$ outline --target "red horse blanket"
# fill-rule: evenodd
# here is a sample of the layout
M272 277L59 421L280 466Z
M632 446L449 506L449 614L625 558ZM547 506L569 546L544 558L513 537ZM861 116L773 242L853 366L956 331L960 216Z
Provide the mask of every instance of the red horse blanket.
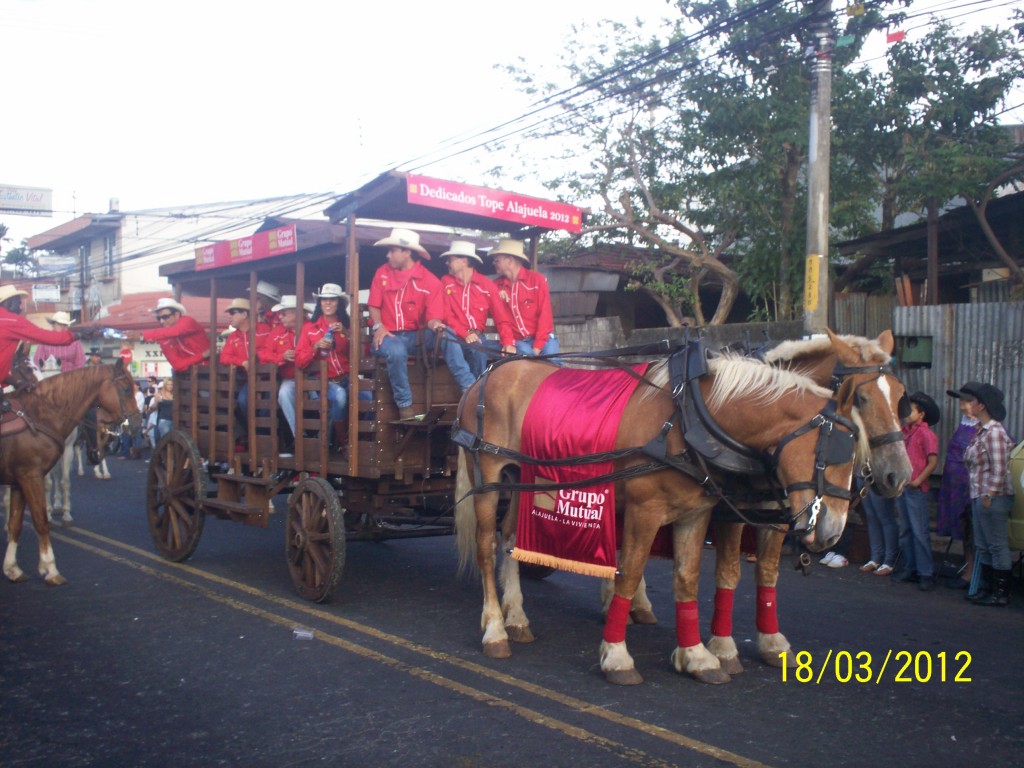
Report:
M613 450L623 411L639 380L628 372L619 370L585 371L563 368L548 377L537 390L528 407L521 433L521 449L524 454L540 459L564 458ZM616 550L614 484L606 483L589 487L520 493L517 540L511 556L521 561L604 578L614 577L616 569ZM595 477L613 471L613 462L568 466L546 467L523 463L521 476L524 483L563 484ZM632 371L642 375L647 365L638 365Z

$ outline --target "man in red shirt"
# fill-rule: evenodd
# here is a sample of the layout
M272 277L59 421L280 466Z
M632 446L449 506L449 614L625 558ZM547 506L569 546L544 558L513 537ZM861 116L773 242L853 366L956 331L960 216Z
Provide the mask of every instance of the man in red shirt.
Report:
M472 242L455 240L441 257L447 261L449 273L441 281L444 310L445 337L444 352L449 369L464 392L483 374L487 364L487 353L482 347L486 341L484 333L488 318L493 320L503 349L514 352L514 339L511 319L507 307L499 297L499 290L493 282L476 270L475 266L483 263ZM464 346L458 342L463 341L476 348Z
M431 256L420 243L419 234L410 230L395 227L389 237L376 242L375 246L388 246L387 263L379 268L373 278L369 292L368 307L373 333L372 347L375 355L385 358L396 405L401 419L405 420L414 418L413 399L408 377L408 358L414 352L417 341L417 331L424 329L434 331L443 327L444 313L440 281L413 257L414 253L427 260ZM423 343L432 346L432 333L424 335Z
M143 332L131 331L127 333L127 338L132 341L158 342L164 355L174 371L183 372L195 365L207 363L210 355L210 345L208 336L201 326L194 318L187 316L185 307L171 298L160 298L155 309L150 310L161 324L159 328Z
M0 388L8 378L18 346L22 341L62 346L70 345L76 338L68 328L57 330L44 330L22 316L22 297L28 297L28 292L17 289L14 285L2 285L0 289Z
M278 403L292 432L293 438L296 433L296 405L295 372L296 347L295 340L295 327L297 319L297 297L293 295L284 295L279 303L273 306L272 311L279 322L271 331L262 347L256 350L261 363L278 365L279 380ZM281 456L290 456L290 449L286 448Z
M226 339L219 356L219 364L224 365L234 365L242 368L247 376L250 358L250 303L247 299L235 298L225 311L231 320L231 326L235 329ZM257 322L255 330L255 346L256 352L265 343L271 328L263 322ZM247 380L239 390L237 400L242 411L246 412L248 399Z
M495 282L500 291L499 295L509 308L512 318L515 342L515 351L523 355L556 355L560 348L554 332L552 307L547 281L543 275L528 268L530 261L524 250L523 242L504 238L490 253L498 276Z

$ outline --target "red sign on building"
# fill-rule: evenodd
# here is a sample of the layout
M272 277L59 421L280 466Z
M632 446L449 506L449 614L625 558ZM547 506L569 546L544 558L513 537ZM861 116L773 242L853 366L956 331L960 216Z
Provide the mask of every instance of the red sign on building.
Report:
M218 242L196 249L196 270L203 270L261 259L297 251L297 241L295 224L257 233L248 237Z
M450 181L409 174L407 178L407 198L410 203L431 207L483 215L517 223L580 233L582 226L582 212L580 208L566 204L488 188L472 186Z

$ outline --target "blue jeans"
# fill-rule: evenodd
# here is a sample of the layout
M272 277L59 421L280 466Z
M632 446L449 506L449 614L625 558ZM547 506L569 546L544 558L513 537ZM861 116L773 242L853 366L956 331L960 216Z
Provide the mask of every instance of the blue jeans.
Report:
M518 354L522 355L533 356L534 337L521 340L515 342L516 350ZM559 345L556 335L552 333L541 350L539 355L553 355L558 353L559 349Z
M417 344L417 331L398 331L383 339L379 347L374 350L374 354L385 359L395 403L399 408L410 407L412 403L412 394L408 374L408 359L415 351ZM430 349L433 345L433 333L429 331L424 331L424 342Z
M993 497L987 510L983 505L980 497L971 500L973 529L977 558L982 564L991 565L994 569L1007 571L1011 569L1011 557L1008 542L1008 522L1014 499L1013 495L998 495Z
M464 392L481 376L486 368L488 360L486 351L464 347L461 341L450 329L446 329L444 339L444 357L449 369L456 381Z
M868 528L870 547L870 559L878 564L892 566L895 562L899 545L899 531L895 503L895 499L885 498L870 491L863 499L863 509Z
M934 569L929 528L929 495L921 489L906 487L901 495L895 500L899 515L899 539L906 565L901 569L902 573L917 573L918 577L926 578L934 576Z
M327 393L328 400L330 404L329 415L331 421L340 421L346 418L347 396L347 390L345 386L334 382L328 382ZM313 400L319 400L319 392L311 392L309 397Z
M296 433L296 385L294 379L283 379L279 387L278 396L278 404L291 430L293 438Z

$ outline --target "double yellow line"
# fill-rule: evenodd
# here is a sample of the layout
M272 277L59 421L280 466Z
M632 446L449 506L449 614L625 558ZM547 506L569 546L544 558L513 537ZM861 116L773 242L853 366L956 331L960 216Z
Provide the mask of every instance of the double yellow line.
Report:
M50 535L58 540L165 581L196 591L211 600L277 625L291 628L296 625L294 619L225 595L199 583L176 575L174 571L230 589L291 611L300 613L386 643L424 657L523 691L576 712L595 717L741 768L770 768L764 764L677 733L520 679L323 610L305 602L279 597L234 580L228 579L185 564L168 562L154 553L77 527L73 535L55 532ZM315 639L480 702L514 714L536 725L540 725L619 756L632 763L648 766L671 766L675 764L647 754L642 751L465 684L373 649L317 629ZM80 536L158 564L158 568L82 540Z

